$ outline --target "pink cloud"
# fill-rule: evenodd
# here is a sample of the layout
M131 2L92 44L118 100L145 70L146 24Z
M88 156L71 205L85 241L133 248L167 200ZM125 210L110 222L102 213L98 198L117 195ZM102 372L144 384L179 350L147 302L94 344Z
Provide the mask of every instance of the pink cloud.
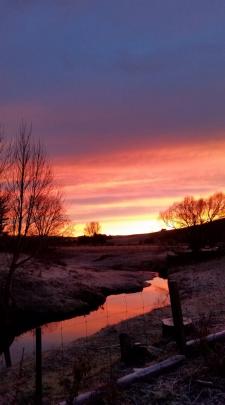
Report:
M183 198L186 194L199 195L207 195L218 190L223 190L225 182L223 167L225 152L225 141L213 141L202 143L192 144L163 147L119 153L106 156L97 155L85 161L81 160L75 163L60 161L56 161L55 170L58 181L63 185L66 196L67 203L73 218L77 222L84 222L97 218L101 221L116 221L127 220L144 216L157 219L160 210L162 210L174 201Z

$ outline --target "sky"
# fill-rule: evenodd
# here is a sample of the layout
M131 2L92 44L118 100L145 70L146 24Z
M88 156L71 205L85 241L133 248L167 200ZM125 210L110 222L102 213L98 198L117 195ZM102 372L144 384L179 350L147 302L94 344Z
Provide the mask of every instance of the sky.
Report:
M110 234L129 234L155 231L163 227L158 218L159 212L186 195L205 196L217 191L225 191L224 157L225 153L225 0L112 0L0 0L0 123L4 126L7 136L14 135L22 119L32 123L34 136L45 145L54 169L57 185L63 190L66 207L77 235L83 232L84 223L95 220L101 222L103 232Z

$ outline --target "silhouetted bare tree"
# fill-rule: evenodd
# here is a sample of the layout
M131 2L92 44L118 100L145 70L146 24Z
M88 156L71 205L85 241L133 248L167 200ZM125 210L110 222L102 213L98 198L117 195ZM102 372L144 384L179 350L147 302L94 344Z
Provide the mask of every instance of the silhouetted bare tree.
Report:
M7 159L8 157L7 149L4 140L4 129L0 124L0 235L2 235L3 231L4 231L7 224L9 206L8 201L9 203L9 196L5 188L5 177L4 177L6 169L8 165Z
M185 197L183 201L175 203L167 209L160 213L160 219L162 219L167 226L174 229L179 228L189 228L189 232L187 233L188 239L190 245L193 250L197 250L204 244L206 239L203 230L201 233L200 229L197 229L197 226L209 222L211 222L216 219L225 218L225 195L220 192L214 194L208 198L193 199L195 197Z
M167 209L160 213L160 217L168 227L173 228L180 228L193 226L201 224L206 221L206 202L203 198L196 200L190 196L186 196L183 201L175 203Z
M27 236L33 224L33 214L35 205L38 199L43 195L47 195L49 190L52 185L53 178L51 170L47 162L46 157L41 147L40 143L35 144L32 140L31 136L32 128L23 123L20 127L19 134L11 148L10 159L10 171L8 175L7 190L10 196L11 201L10 220L8 227L10 233L16 236L18 240L25 236Z
M183 201L175 203L167 209L160 213L160 217L168 227L173 228L178 228L189 227L202 224L207 222L211 222L216 219L225 218L225 193L219 192L205 199L201 198L199 199L195 199L191 196L185 197Z
M210 222L214 221L213 220L225 217L225 194L221 192L219 192L214 194L207 199L206 200L206 210L207 220Z
M100 233L101 229L101 226L99 222L97 221L93 221L88 223L87 223L84 228L84 234L87 236L94 236Z
M63 207L62 197L60 193L52 190L50 194L46 195L40 196L35 203L33 216L34 220L34 227L33 227L35 234L37 230L39 236L50 236L55 235L66 225L67 221Z
M40 142L35 143L31 137L32 127L23 122L19 129L19 134L15 141L11 146L9 155L10 159L10 167L7 178L7 192L9 196L10 203L8 215L7 228L8 232L15 237L15 242L5 286L5 301L8 306L11 293L11 289L13 277L16 270L30 260L33 255L26 255L26 257L21 257L24 242L27 236L32 235L51 235L58 230L65 217L63 211L62 201L60 195L54 191L54 181L52 172Z
M4 191L0 191L0 235L2 235L4 231L7 226L9 211L9 197L8 193L3 190Z

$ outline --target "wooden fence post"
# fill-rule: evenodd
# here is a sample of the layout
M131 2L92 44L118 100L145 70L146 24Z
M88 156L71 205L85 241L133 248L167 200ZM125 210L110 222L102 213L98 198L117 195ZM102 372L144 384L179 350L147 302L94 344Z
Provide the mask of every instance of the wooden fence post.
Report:
M41 405L42 403L42 340L41 327L37 327L35 332L36 336L36 397L35 395L36 403L37 405Z
M168 284L170 296L172 314L175 332L175 337L177 345L181 353L184 354L186 350L186 342L184 330L183 319L182 311L179 293L177 282L168 280Z
M4 354L6 367L9 368L12 366L11 357L10 351L10 347L7 347L6 349L5 347Z

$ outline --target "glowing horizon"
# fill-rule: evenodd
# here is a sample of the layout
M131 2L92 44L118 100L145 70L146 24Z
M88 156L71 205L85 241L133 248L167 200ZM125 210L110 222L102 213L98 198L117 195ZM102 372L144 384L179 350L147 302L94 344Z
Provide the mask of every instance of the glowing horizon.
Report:
M160 146L150 149L135 151L129 150L125 153L112 154L105 159L100 155L91 158L74 162L55 161L56 177L64 192L67 208L74 226L76 236L82 235L85 223L92 221L99 221L102 227L102 233L114 235L122 235L154 232L166 227L159 219L159 213L176 201L182 200L187 194L196 197L205 197L217 191L224 191L224 181L223 164L225 152L225 142L219 138L217 141L211 141L193 144L178 144L166 149ZM138 161L137 156L142 156Z
M101 228L101 233L110 236L123 236L137 234L144 234L156 232L162 230L162 224L160 220L153 220L155 219L150 220L146 218L146 220L135 219L131 218L130 220L124 220L112 222L103 222L99 221ZM81 223L75 223L73 233L71 236L80 236L84 235L84 229L85 223L79 224Z

